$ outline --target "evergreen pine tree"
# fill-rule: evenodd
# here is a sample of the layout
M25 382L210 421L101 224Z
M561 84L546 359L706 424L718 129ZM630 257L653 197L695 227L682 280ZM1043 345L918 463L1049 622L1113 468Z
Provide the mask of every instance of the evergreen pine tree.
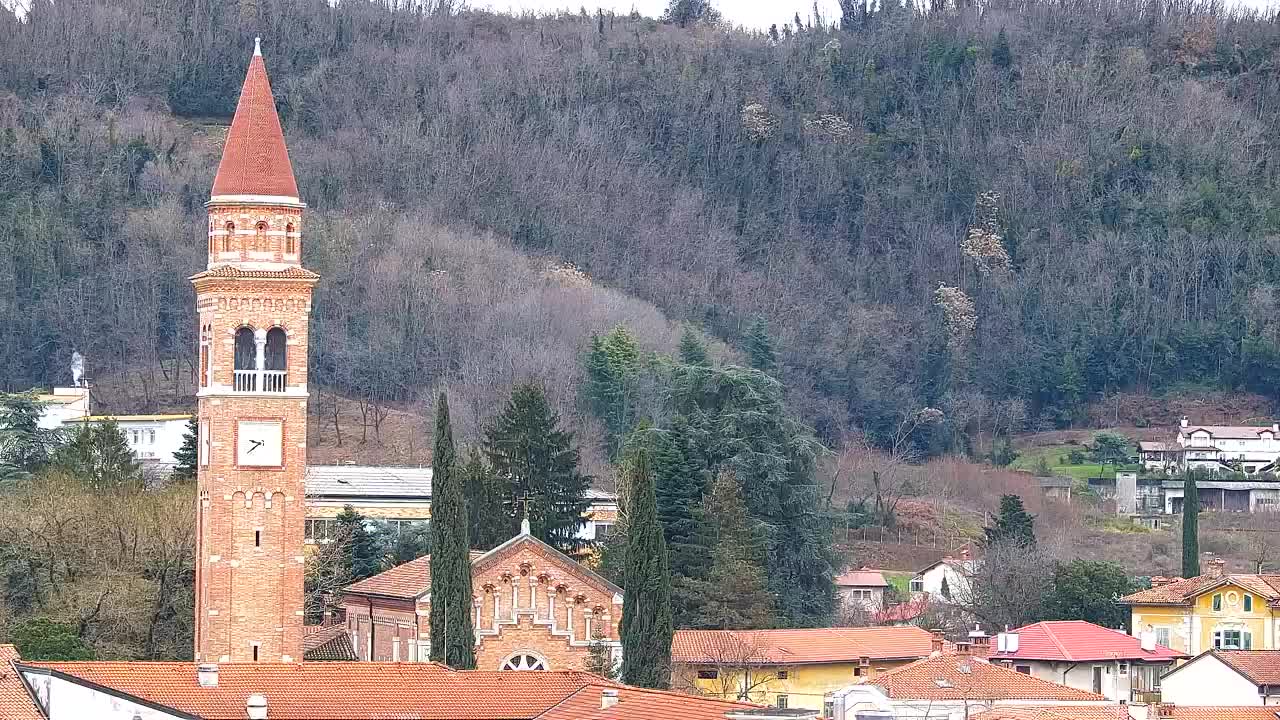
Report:
M705 345L693 327L685 326L679 341L678 354L680 362L687 365L704 366L709 366L710 362Z
M33 392L9 394L0 393L0 482L25 479L48 464L60 434L40 427L39 423L42 413L42 405Z
M670 577L667 550L657 515L654 482L649 470L648 451L642 448L628 460L627 489L629 522L624 577L625 596L620 628L623 648L622 676L625 683L640 687L666 689L670 683L670 662L673 631Z
M345 562L349 570L348 574L352 582L372 576L381 571L381 554L378 541L368 530L365 523L365 518L348 504L336 517L337 525L337 538L345 549Z
M814 511L819 505L813 469L814 455L802 448L792 456L789 481L779 491L777 511L769 519L776 528L770 552L769 587L775 596L776 612L792 626L819 627L828 625L835 606L835 587L832 579L831 530L829 518Z
M577 534L585 521L582 517L589 507L586 495L590 479L578 471L579 451L574 447L572 434L559 429L559 418L551 408L542 390L533 384L515 386L507 407L485 434L484 449L493 470L500 480L504 505L513 515L527 508L532 534L563 552L576 553L583 545Z
M585 392L592 411L605 425L607 446L611 457L616 457L626 436L635 422L633 402L635 380L640 367L640 352L635 338L625 326L618 325L604 337L592 336L586 359L586 379Z
M114 420L109 420L97 423L82 423L73 433L70 440L55 452L54 463L65 472L97 488L137 487L142 483L141 467L129 446L124 434Z
M707 594L696 627L715 629L746 629L770 627L775 623L774 599L768 588L768 581L763 568L764 548L751 527L751 519L742 498L738 482L730 472L722 472L713 483L706 504L706 514L712 526L715 536L711 570L708 577Z
M1020 497L1013 494L1006 494L1001 497L999 512L994 525L985 529L985 544L989 546L1005 543L1012 543L1022 547L1033 548L1036 544L1034 529L1034 517L1026 511Z
M687 418L676 416L668 432L652 433L653 457L652 466L656 490L657 513L669 554L672 588L672 609L676 626L685 627L694 622L705 593L705 582L711 566L710 539L705 530L706 519L703 510L703 498L706 488L706 468L697 456L696 440Z
M478 447L469 449L466 463L460 468L466 491L466 503L468 519L468 537L472 548L487 551L513 537L518 530L518 522L505 506L499 480L485 462Z
M472 623L472 598L473 594L464 478L457 468L447 397L443 392L439 395L433 454L432 495L432 551L431 558L430 659L456 669L475 669L474 634Z
M174 455L176 463L173 473L174 477L178 479L188 480L195 479L197 474L198 450L198 420L192 416L183 437L183 444Z
M777 367L776 355L773 338L769 335L766 322L763 318L757 318L750 327L745 342L745 347L751 367L766 373L772 373Z
M991 60L994 65L1005 70L1013 64L1013 57L1011 48L1004 27L999 30L991 55Z
M1184 480L1184 493L1182 513L1182 576L1188 578L1200 575L1198 531L1198 517L1200 509L1200 502L1198 496L1198 473L1192 470L1187 470Z

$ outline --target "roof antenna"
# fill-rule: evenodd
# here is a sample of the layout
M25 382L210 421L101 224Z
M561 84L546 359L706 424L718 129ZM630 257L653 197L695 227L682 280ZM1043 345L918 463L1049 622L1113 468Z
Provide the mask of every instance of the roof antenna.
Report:
M260 41L260 37L255 37L255 41L254 56L262 56Z

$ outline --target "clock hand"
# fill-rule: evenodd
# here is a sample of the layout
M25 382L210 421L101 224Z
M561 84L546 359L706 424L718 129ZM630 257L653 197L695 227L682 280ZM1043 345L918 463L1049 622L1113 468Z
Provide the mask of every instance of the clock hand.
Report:
M251 453L259 447L263 445L265 441L255 440L250 440L251 447L246 451L246 454Z

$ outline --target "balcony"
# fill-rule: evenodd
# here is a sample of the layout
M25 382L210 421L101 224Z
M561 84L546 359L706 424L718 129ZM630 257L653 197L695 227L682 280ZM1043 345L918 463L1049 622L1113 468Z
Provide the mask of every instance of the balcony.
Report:
M256 393L281 393L286 391L287 381L287 371L261 370L234 370L234 388L235 392Z

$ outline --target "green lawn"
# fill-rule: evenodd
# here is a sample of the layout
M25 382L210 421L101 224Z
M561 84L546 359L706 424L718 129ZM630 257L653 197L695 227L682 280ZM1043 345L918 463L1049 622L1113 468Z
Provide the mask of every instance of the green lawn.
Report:
M887 582L904 596L909 595L910 580L914 577L914 573L903 571L890 571L886 570L881 572Z
M1072 465L1067 462L1072 449L1079 449L1078 446L1060 445L1054 446L1028 448L1021 450L1018 458L1011 464L1012 468L1033 471L1037 468L1039 459L1043 458L1053 474L1086 481L1089 477L1112 477L1117 470L1137 470L1136 466L1101 465L1094 463Z

